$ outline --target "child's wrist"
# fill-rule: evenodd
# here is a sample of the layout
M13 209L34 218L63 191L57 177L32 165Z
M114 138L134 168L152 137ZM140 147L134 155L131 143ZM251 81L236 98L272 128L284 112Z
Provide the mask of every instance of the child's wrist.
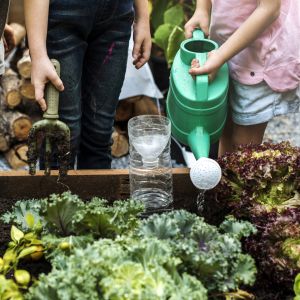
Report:
M199 19L202 18L209 18L209 12L203 9L199 8L198 7L195 11L193 16L199 18Z

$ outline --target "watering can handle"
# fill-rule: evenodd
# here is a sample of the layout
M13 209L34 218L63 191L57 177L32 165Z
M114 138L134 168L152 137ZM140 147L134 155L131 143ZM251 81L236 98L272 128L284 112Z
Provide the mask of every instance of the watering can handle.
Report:
M196 81L196 95L197 101L206 101L208 98L208 91L209 79L207 74L202 74L204 75L197 75L196 78L195 83ZM197 58L201 66L203 66L205 63L207 59L207 53L196 53L196 60Z
M209 82L207 73L203 75L200 75L196 76L196 81L195 79L196 87L196 97L197 101L206 101L208 98L208 86ZM195 29L193 32L193 39L196 40L204 40L205 36L202 30L200 29ZM201 67L204 65L207 59L207 53L196 53L196 57L195 57L199 62Z
M59 97L59 92L54 85L50 82L48 82L45 89L45 99L47 103L47 109L43 116L43 118L50 119L58 119L59 117L58 113ZM57 60L53 59L51 59L51 61L58 75L59 77L60 75L60 64Z
M198 40L206 39L205 38L205 37L204 33L201 29L197 28L196 29L195 28L193 32L192 36L193 34L193 39Z

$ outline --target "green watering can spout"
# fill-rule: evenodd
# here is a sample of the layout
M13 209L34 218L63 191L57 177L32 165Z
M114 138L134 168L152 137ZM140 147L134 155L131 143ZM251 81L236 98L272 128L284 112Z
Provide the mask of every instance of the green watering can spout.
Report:
M202 127L196 127L188 136L188 143L194 155L197 160L202 157L207 157L209 156L210 144L210 136L206 130Z

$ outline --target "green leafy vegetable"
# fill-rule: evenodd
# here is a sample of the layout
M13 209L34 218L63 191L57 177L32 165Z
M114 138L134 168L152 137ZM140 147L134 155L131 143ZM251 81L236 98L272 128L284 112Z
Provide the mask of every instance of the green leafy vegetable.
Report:
M52 272L46 276L41 276L40 280L35 286L30 289L27 299L99 299L144 299L148 300L157 299L178 299L176 294L181 289L189 293L183 299L193 299L206 300L207 298L205 289L197 279L187 274L181 277L178 273L175 277L163 265L159 263L159 260L169 261L174 259L168 255L164 257L157 256L157 261L154 255L149 255L149 248L152 248L152 243L157 244L157 239L145 239L141 241L139 250L137 250L137 241L125 237L115 241L109 240L104 240L98 241L84 249L75 250L75 253L68 258L56 260ZM161 243L163 247L170 254L173 252L168 249L168 243ZM135 255L139 252L139 258ZM157 250L157 245L153 247ZM152 257L148 261L147 257Z
M45 220L46 226L50 232L55 233L61 236L66 236L76 233L75 228L73 222L73 217L76 213L84 208L84 204L82 200L81 201L77 195L73 195L69 192L64 192L62 195L52 194L47 201L42 202L41 213Z
M255 279L256 270L253 259L249 256L243 255L239 239L250 234L251 232L255 232L255 228L249 223L236 222L231 218L231 227L237 228L238 226L244 229L237 232L233 232L222 234L217 228L206 223L200 218L185 211L175 211L161 215L155 215L144 221L137 232L138 236L155 237L160 239L169 241L171 243L174 255L179 258L182 262L178 267L179 272L186 272L195 276L200 280L209 291L217 291L224 292L237 289L240 284L253 284ZM229 221L222 227L225 228Z
M43 219L39 214L39 213L43 200L38 200L32 199L34 200L27 200L17 201L13 207L12 211L8 212L1 216L1 220L6 224L12 224L16 226L25 232L32 231L39 231L42 229Z

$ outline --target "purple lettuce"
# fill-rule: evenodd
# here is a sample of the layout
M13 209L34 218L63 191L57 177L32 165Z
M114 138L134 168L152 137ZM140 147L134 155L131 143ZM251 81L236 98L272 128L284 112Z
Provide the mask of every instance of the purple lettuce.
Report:
M248 237L244 243L245 250L255 258L259 272L258 281L263 282L265 278L269 283L278 284L283 290L286 286L290 291L295 277L300 271L300 148L291 146L287 141L279 144L265 143L261 145L249 145L240 147L237 152L225 155L218 160L223 172L222 180L218 187L208 193L206 204L207 208L205 218L211 222L221 222L227 213L239 218L247 220L254 224L258 230L257 234Z

